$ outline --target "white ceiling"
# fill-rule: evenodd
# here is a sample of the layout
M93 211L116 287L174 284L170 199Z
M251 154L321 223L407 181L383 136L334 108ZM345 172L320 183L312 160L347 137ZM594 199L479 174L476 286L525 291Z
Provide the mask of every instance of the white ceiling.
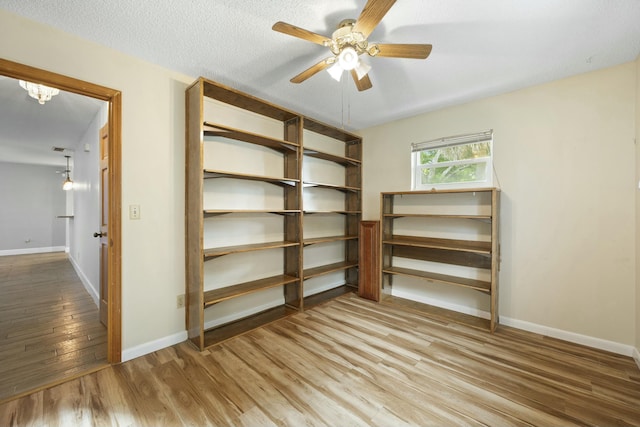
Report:
M428 111L634 60L640 53L640 0L398 0L368 39L373 42L398 43L431 43L434 49L427 60L370 57L372 89L358 93L350 79L337 83L324 71L297 86L289 82L290 78L329 55L327 48L270 30L275 21L283 21L330 37L338 22L345 18L357 18L366 0L121 0L68 0L62 1L0 0L0 7L12 12L188 75L206 77L332 124L355 130Z
M64 155L73 155L73 149L81 139L92 120L98 112L103 101L94 99L68 92L62 91L42 106L34 99L29 97L26 91L18 85L20 81L0 75L0 161L7 162L65 166L66 162ZM53 152L53 146L68 149L63 152Z

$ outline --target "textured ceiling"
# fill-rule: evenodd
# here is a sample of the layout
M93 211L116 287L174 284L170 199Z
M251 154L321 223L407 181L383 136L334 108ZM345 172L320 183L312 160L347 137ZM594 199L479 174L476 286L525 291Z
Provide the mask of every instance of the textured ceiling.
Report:
M329 55L325 47L272 31L271 26L280 20L325 35L330 35L343 18L357 18L366 0L214 0L68 0L62 1L0 0L1 8L194 77L204 76L332 124L354 130L440 108L634 60L640 53L640 0L398 0L369 38L369 41L391 43L429 43L433 45L432 55L426 60L383 58L370 58L372 89L358 93L350 79L337 83L324 71L297 86L289 82L290 78Z

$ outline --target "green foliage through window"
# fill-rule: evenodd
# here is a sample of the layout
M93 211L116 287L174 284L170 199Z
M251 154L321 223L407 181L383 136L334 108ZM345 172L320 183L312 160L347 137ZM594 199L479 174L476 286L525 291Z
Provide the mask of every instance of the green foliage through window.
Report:
M449 146L420 151L420 164L428 167L422 168L422 184L452 183L463 182L473 182L486 181L486 162L491 156L491 146L489 142L480 142L454 146Z
M492 186L493 170L493 159L492 154L493 130L472 134L458 135L425 142L416 143L412 144L412 189L430 189L439 185L456 188L468 188L480 184L484 186Z

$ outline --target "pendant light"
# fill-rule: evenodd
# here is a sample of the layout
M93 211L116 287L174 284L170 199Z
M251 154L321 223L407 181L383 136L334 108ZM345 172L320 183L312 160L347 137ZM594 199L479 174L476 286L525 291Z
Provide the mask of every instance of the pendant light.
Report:
M63 156L66 158L67 166L65 171L66 177L66 178L63 184L63 189L64 191L68 191L72 189L73 187L73 182L70 178L70 173L69 160L70 156Z

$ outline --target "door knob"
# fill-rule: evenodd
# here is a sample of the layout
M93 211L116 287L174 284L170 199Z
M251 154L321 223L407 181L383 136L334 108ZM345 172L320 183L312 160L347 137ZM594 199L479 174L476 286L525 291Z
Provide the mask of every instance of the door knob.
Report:
M93 237L103 237L107 235L107 232L101 233L103 232L95 232L93 235Z

